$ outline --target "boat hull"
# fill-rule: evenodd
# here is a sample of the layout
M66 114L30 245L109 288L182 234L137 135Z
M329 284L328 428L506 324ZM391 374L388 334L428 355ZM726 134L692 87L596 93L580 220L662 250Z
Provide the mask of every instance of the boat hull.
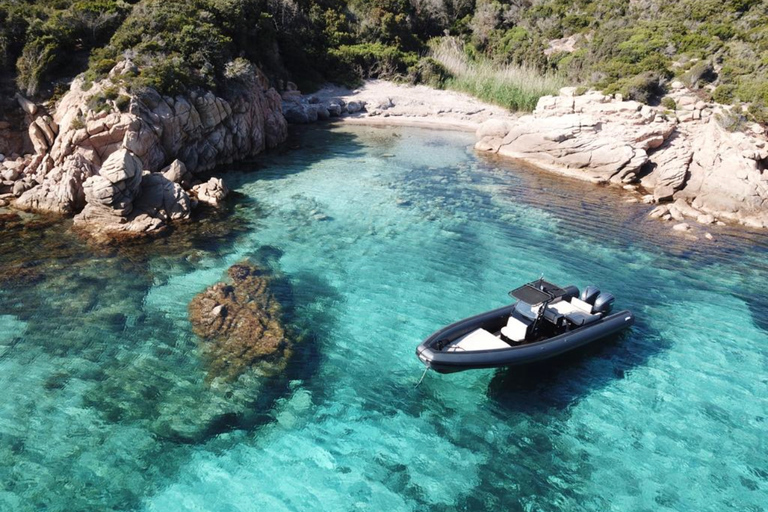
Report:
M634 315L628 310L619 311L590 324L542 341L513 346L507 349L485 350L466 352L446 352L439 349L438 345L446 340L454 340L481 327L491 332L497 332L504 324L514 306L505 307L490 311L457 322L435 332L417 347L416 354L423 363L439 373L451 373L474 369L483 369L527 364L552 358L620 332L634 324Z

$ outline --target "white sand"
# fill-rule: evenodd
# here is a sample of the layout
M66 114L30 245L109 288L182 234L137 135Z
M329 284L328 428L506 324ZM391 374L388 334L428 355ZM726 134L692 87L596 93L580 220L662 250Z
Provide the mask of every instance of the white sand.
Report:
M481 123L491 118L514 118L513 114L501 107L483 102L466 94L452 91L434 89L421 85L403 85L381 80L368 80L359 88L353 90L336 86L327 86L308 97L314 96L324 103L335 98L347 101L365 101L367 111L338 118L341 122L380 125L399 125L475 131Z

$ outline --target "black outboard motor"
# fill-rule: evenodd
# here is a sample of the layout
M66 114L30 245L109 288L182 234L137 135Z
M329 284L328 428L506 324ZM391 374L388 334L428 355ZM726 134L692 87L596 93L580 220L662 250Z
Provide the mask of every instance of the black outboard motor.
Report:
M595 286L589 285L582 291L580 299L589 304L594 306L596 298L600 295L600 290Z
M612 310L615 299L613 295L609 293L605 292L599 294L594 302L593 313L598 313L604 316L611 312Z
M566 293L563 295L563 299L567 299L579 297L579 290L576 286L572 285L570 285L563 288L563 289Z

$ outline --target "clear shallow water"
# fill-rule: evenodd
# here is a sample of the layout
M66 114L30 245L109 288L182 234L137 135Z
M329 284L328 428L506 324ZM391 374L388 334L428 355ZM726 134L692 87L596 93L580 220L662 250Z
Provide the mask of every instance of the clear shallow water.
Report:
M768 510L768 286L768 252L763 235L717 233L718 245L662 236L640 206L623 204L615 191L567 181L474 156L469 135L414 130L349 127L300 133L284 150L224 175L236 192L230 216L143 247L116 249L86 245L60 225L16 235L28 244L4 243L0 262L18 275L0 286L0 510L278 511L283 510ZM555 362L523 369L430 375L414 389L422 369L413 352L420 339L447 322L504 304L507 290L542 273L560 284L598 284L638 315L638 325L621 338ZM221 279L228 266L248 258L268 266L281 277L274 288L296 330L307 334L284 376L218 388L206 385L204 365L187 319L187 305L195 294Z

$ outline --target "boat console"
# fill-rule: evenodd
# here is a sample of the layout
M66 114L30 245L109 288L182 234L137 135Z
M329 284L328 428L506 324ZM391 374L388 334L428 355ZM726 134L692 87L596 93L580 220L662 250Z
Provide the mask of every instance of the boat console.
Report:
M517 300L505 326L500 329L500 338L513 344L535 341L543 336L548 337L598 321L612 310L614 298L611 294L603 293L595 286L587 286L582 293L574 286L561 287L541 279L524 285L510 292L509 295Z

